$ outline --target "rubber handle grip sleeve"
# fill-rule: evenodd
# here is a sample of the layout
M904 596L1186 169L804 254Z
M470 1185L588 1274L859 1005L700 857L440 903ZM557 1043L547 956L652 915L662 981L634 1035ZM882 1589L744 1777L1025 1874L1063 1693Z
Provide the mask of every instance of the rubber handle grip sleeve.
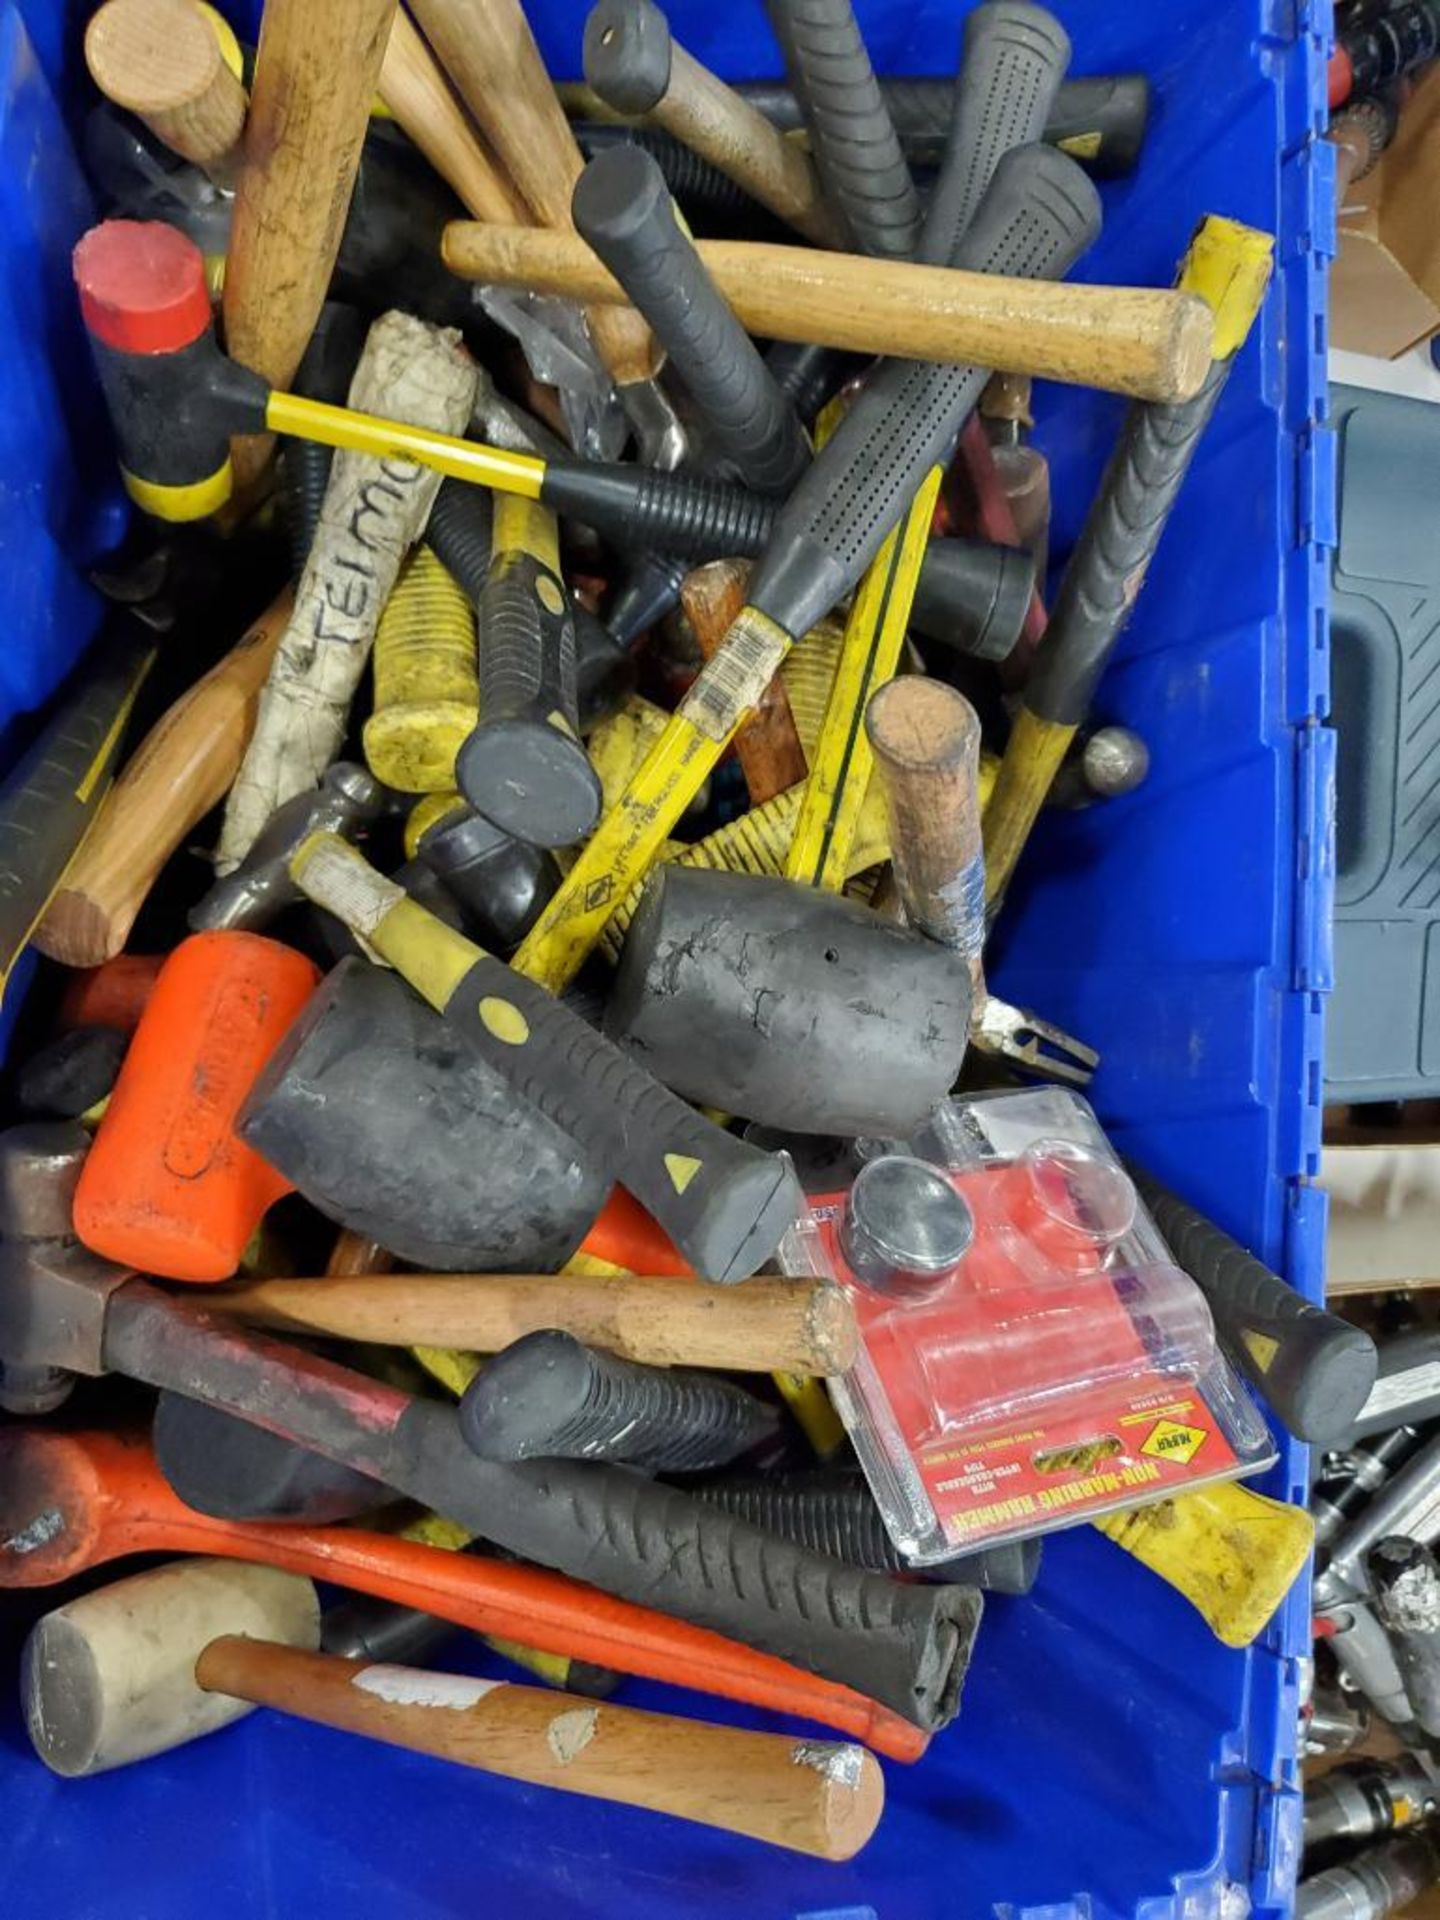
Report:
M577 1461L539 1461L500 1466L482 1462L465 1448L453 1409L417 1400L404 1415L396 1432L397 1447L417 1459L426 1488L418 1497L490 1540L608 1592L710 1628L855 1688L929 1731L952 1718L982 1608L980 1594L961 1587L923 1587L847 1566L774 1537L680 1492L616 1467Z
M1374 1384L1379 1361L1373 1339L1360 1328L1310 1303L1209 1219L1132 1163L1128 1171L1177 1263L1196 1281L1207 1299L1220 1336L1235 1361L1294 1437L1315 1444L1332 1444L1350 1430Z
M740 488L700 476L618 464L547 463L539 495L557 514L581 520L617 549L652 549L698 560L754 553L763 545L771 526L773 507L768 500Z
M494 553L476 607L480 719L456 756L456 780L467 801L515 838L544 847L571 846L591 833L601 810L601 786L578 735L576 642L575 626L559 568L555 518L543 506L503 496L494 503Z
M920 231L920 201L848 0L766 0L766 9L809 130L813 155L827 197L849 229L859 251L878 257L912 258Z
M445 1015L477 1052L647 1208L700 1275L718 1283L745 1279L771 1255L799 1209L799 1191L787 1162L750 1146L706 1120L550 994L488 955L466 974L445 1007Z
M982 368L896 360L884 362L780 511L769 543L750 581L750 603L795 636L808 631L857 583L931 468L947 464L953 443L989 377ZM1036 278L1062 276L1100 230L1097 191L1075 164L1054 149L1034 145L1013 150L1001 159L953 264L967 269Z
M1000 160L1010 150L1039 141L1070 57L1070 40L1052 14L1027 0L988 0L965 19L963 56L944 162L925 215L918 256L925 263L950 267Z
M1051 609L1047 644L1039 652L1023 698L1026 710L1054 726L1077 727L1087 716L1096 687L1140 589L1200 439L1219 401L1233 361L1214 359L1198 392L1185 403L1146 402L1132 405Z
M750 338L715 285L679 222L659 165L638 147L618 146L590 161L576 184L571 207L576 228L618 280L650 326L703 415L708 443L745 485L765 494L785 494L809 463L809 450L799 421Z

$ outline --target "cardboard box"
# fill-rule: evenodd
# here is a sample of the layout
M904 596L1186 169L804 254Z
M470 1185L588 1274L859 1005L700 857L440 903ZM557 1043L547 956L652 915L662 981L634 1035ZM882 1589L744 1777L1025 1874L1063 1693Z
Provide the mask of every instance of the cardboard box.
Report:
M1394 142L1373 171L1347 189L1337 210L1338 248L1331 279L1330 344L1338 348L1394 359L1440 329L1440 224L1434 216L1440 193L1440 63L1429 67L1403 107Z

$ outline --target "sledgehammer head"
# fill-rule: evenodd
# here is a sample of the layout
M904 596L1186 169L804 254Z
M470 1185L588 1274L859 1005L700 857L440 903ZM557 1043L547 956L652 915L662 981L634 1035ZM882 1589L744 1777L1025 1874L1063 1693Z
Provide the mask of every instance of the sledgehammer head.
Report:
M320 1641L320 1607L312 1581L270 1567L193 1558L175 1562L83 1596L44 1616L31 1631L22 1655L21 1690L28 1732L37 1755L53 1772L69 1778L92 1775L161 1753L230 1723L253 1710L249 1702L200 1690L194 1679L195 1660L212 1639L234 1633L316 1650Z
M606 1019L606 1030L671 1088L688 1098L764 1124L808 1133L909 1135L952 1087L965 1055L970 1009L968 968L955 954L841 896L820 893L784 879L669 866L654 869L630 928Z

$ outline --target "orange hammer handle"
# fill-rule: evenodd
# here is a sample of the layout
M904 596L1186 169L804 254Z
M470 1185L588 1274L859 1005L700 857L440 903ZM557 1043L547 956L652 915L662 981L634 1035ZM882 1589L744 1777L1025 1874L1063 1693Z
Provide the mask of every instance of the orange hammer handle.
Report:
M102 1517L88 1556L91 1564L138 1552L177 1551L256 1561L338 1584L429 1613L471 1631L520 1641L545 1651L816 1721L904 1762L920 1758L928 1736L889 1710L854 1691L712 1633L623 1601L545 1570L465 1555L361 1529L217 1520L197 1513L183 1504L162 1478L149 1451L105 1434L87 1434L82 1441L103 1479Z

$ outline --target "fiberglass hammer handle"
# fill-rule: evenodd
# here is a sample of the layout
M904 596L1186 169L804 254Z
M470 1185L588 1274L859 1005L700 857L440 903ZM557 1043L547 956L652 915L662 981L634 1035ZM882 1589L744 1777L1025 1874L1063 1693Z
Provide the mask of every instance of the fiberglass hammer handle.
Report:
M750 583L750 603L795 636L806 632L856 583L932 467L946 464L956 436L989 377L980 367L900 360L885 363L867 385L777 517L773 535ZM1100 226L1097 191L1075 164L1055 149L1033 145L1012 150L1000 160L968 231L957 250L955 265L974 271L1038 278L1061 277L1093 240Z
M962 61L944 160L926 212L918 250L920 260L945 267L951 265L1000 159L1007 151L1040 140L1071 55L1069 38L1051 14L1029 0L985 0L965 21Z
M745 1279L771 1255L798 1209L798 1189L788 1162L743 1143L696 1113L562 1003L428 914L337 835L315 834L305 841L292 859L291 874L310 899L339 917L400 971L495 1070L566 1132L657 1219L701 1276L721 1283Z
M619 281L651 327L703 415L708 443L746 485L764 494L785 494L809 462L809 450L799 420L750 338L715 285L680 223L657 162L637 147L618 146L591 159L576 185L571 207L577 229Z
M1330 1444L1347 1433L1374 1384L1378 1363L1375 1343L1362 1329L1304 1300L1297 1292L1215 1224L1131 1162L1128 1172L1179 1266L1195 1280L1209 1303L1219 1334L1235 1361L1294 1437L1318 1445Z
M766 0L766 10L809 129L815 162L829 201L845 220L858 251L881 257L908 258L913 254L920 230L919 200L849 0Z

